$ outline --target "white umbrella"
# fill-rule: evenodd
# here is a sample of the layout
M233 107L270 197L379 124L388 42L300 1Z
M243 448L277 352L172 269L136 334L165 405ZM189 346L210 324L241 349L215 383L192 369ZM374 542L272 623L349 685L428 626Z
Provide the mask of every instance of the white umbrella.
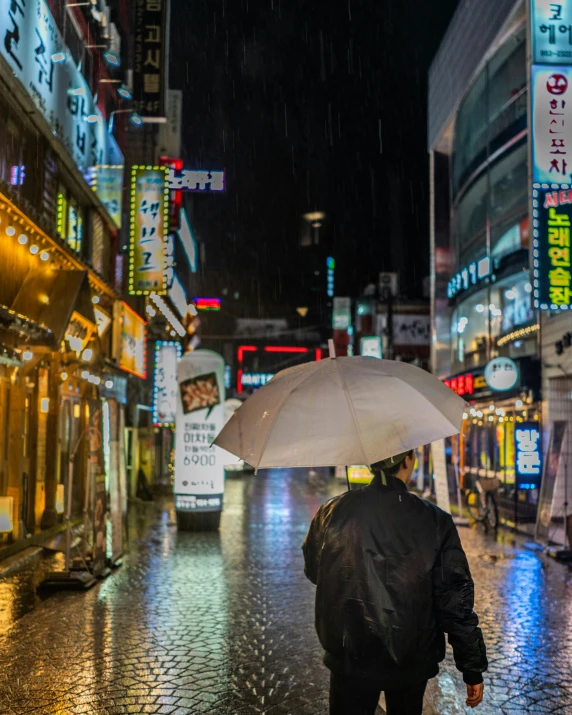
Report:
M215 444L238 456L256 469L263 468L368 465L407 450L458 433L461 427L465 402L437 378L417 367L401 362L360 356L333 358L297 366L280 372L269 382L250 397L235 413L216 439Z

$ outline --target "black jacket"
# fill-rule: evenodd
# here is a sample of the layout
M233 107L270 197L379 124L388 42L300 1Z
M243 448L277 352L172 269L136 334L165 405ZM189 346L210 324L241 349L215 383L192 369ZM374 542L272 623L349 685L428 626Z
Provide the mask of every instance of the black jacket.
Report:
M465 554L451 516L436 506L411 494L398 478L387 476L387 486L383 486L378 473L370 485L334 498L321 506L314 518L303 546L306 576L316 585L315 625L325 653L324 662L333 672L375 680L381 687L400 687L435 676L445 655L445 631L452 646L457 668L462 672L466 683L475 684L482 682L482 674L487 668L486 650L474 606L474 586Z

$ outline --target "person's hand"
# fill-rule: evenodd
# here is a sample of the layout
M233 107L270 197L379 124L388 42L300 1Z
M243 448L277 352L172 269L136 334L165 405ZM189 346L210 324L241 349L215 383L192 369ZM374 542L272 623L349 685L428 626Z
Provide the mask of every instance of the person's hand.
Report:
M466 701L466 705L472 708L474 708L482 702L483 698L484 685L485 684L481 683L476 685L466 685L467 691L468 696Z

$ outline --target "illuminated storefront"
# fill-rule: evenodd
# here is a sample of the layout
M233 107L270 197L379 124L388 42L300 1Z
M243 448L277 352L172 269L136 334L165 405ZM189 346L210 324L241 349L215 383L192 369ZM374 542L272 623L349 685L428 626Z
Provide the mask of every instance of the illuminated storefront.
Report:
M538 474L528 479L517 473L518 444L531 446L516 435L520 425L533 425L538 432L541 418L541 364L539 358L538 280L535 263L531 264L532 230L529 208L527 17L525 2L500 11L493 22L462 1L453 20L456 30L444 39L430 72L429 140L431 156L432 211L431 244L434 270L432 288L432 370L469 403L461 438L453 440L452 459L457 461L462 481L467 486L475 479L498 478L501 517L512 518L515 499L519 505L519 519L533 519L539 484ZM467 56L459 48L475 34L480 38L474 56ZM570 268L554 264L553 285L564 280L560 270ZM562 262L548 244L549 229L546 225L546 257ZM444 92L443 79L455 92Z

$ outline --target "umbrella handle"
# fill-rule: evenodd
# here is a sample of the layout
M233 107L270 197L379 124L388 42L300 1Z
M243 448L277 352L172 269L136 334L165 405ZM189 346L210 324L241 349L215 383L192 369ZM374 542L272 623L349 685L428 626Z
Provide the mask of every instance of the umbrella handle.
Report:
M334 342L333 339L329 339L328 342L329 356L332 360L336 358Z

